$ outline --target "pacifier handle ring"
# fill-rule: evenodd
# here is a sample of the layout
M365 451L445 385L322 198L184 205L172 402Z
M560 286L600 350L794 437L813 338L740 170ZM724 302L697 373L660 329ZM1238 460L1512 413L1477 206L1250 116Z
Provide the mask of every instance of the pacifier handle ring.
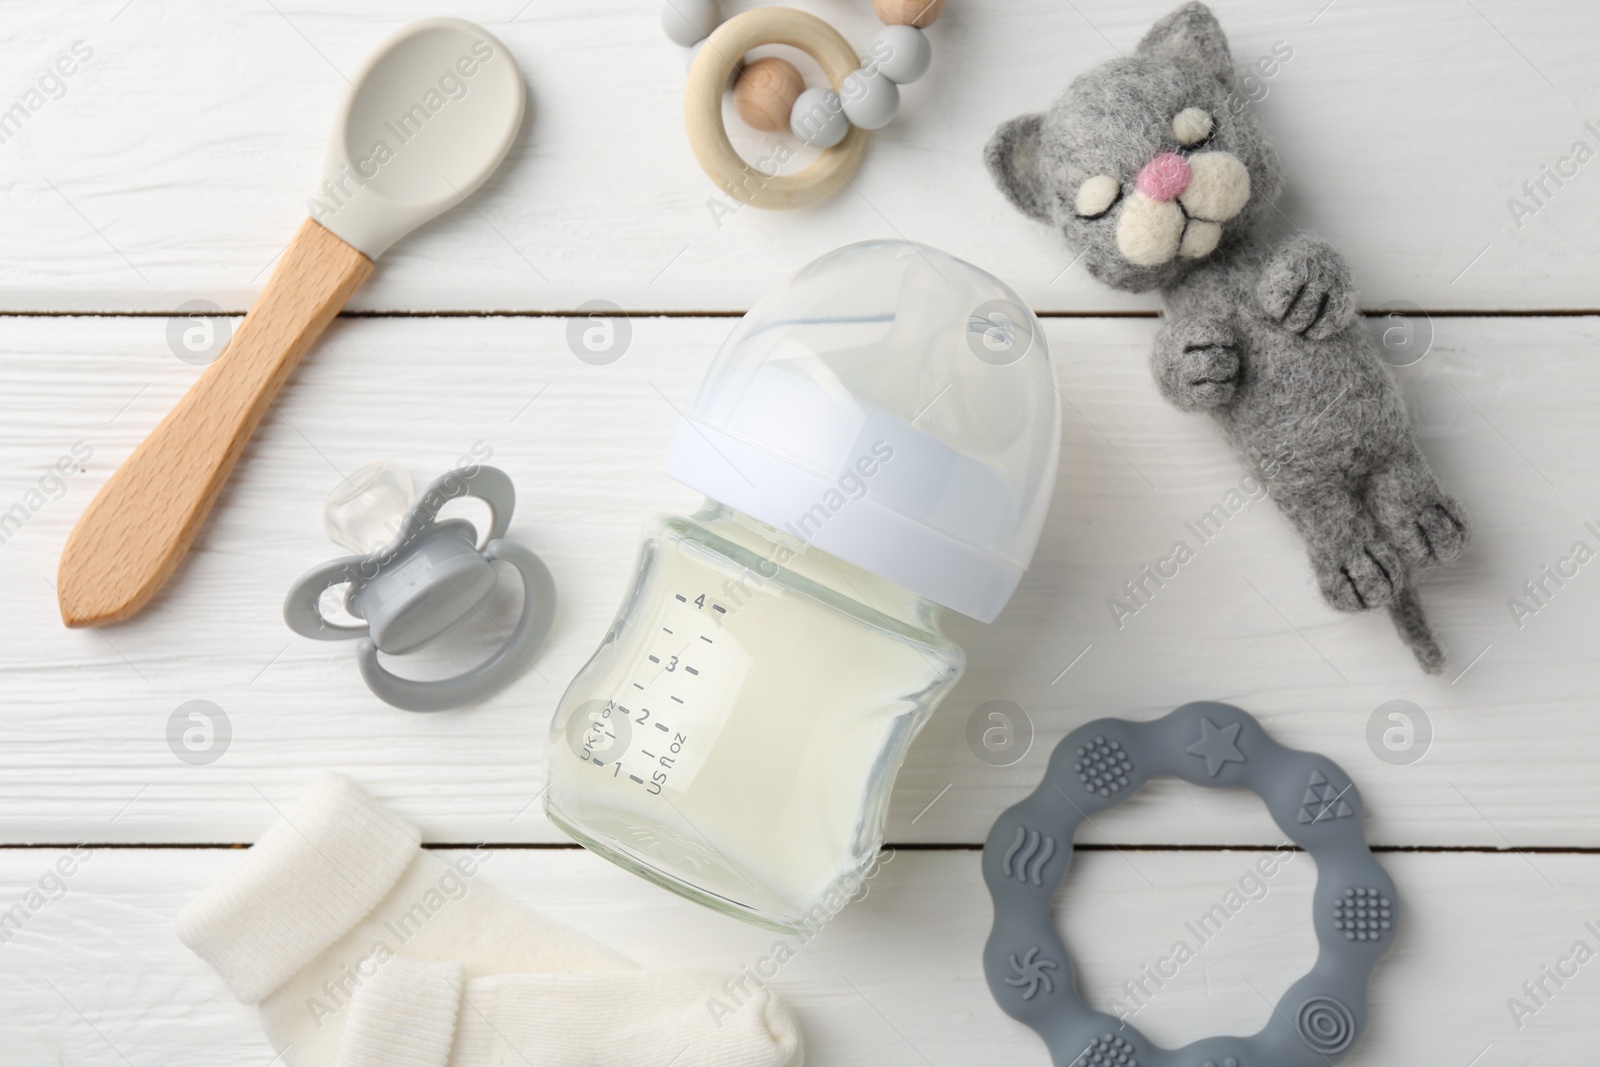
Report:
M370 559L366 556L350 556L332 560L303 575L285 598L283 613L285 621L294 632L305 637L321 640L340 640L364 637L369 629L365 622L355 626L331 623L321 614L320 599L328 588L358 580L359 575L352 570Z
M489 508L491 515L490 527L481 540L484 545L503 537L507 533L515 505L515 489L508 475L497 468L485 465L474 465L454 469L437 477L425 487L405 517L398 543L404 544L434 525L442 508L452 500L474 497L483 501Z
M486 560L504 560L517 570L525 587L522 612L516 626L501 648L484 662L456 676L442 680L422 681L402 678L380 664L375 643L367 636L358 645L358 662L362 676L375 695L394 707L416 712L442 711L488 698L533 664L531 659L547 635L555 613L556 589L549 569L534 552L514 542L498 539L489 542L481 553Z

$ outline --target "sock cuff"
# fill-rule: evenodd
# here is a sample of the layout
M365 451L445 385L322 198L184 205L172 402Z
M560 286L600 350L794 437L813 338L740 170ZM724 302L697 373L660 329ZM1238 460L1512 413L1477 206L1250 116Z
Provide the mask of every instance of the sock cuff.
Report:
M260 1002L361 920L386 896L417 854L421 832L381 808L351 778L331 773L320 778L280 821L269 828L234 867L218 882L185 907L176 920L179 939L214 967L242 1003Z
M447 1067L455 1033L464 973L460 964L421 961L397 956L380 966L379 973L362 984L352 999L334 1067Z

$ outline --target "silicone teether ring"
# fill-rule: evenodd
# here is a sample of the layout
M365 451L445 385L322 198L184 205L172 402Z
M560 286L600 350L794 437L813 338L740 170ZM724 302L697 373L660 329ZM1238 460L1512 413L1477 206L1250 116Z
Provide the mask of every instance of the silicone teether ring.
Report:
M704 171L716 185L743 202L765 209L794 208L825 198L842 186L859 165L866 145L867 131L853 125L840 143L822 151L819 158L797 174L768 174L743 160L729 141L722 114L722 94L742 57L753 48L768 44L785 44L806 52L819 64L836 93L847 76L858 69L859 60L847 41L823 20L802 11L784 7L763 7L736 15L720 25L701 45L688 75L684 112L691 146Z
M432 681L417 681L398 676L379 663L376 643L369 637L362 639L357 648L358 664L363 677L374 694L392 706L415 713L447 710L480 700L499 689L528 665L547 635L553 618L557 592L549 569L530 549L506 540L491 540L483 549L483 558L504 560L517 570L523 582L523 607L517 625L496 653L484 662L452 678Z
M983 873L994 903L995 924L984 953L989 988L1004 1011L1034 1029L1046 1042L1057 1067L1105 1063L1131 1067L1325 1067L1344 1058L1357 1043L1367 1023L1367 984L1372 969L1392 942L1398 924L1395 888L1364 840L1364 806L1353 784L1337 765L1324 757L1287 748L1272 740L1251 716L1234 706L1192 702L1149 724L1106 718L1078 728L1057 746L1039 789L999 817L984 846ZM1080 823L1128 798L1150 779L1166 773L1206 787L1244 787L1260 795L1282 831L1311 855L1319 872L1312 917L1320 952L1311 971L1287 990L1265 1028L1251 1037L1208 1037L1173 1051L1153 1044L1129 1022L1090 1008L1078 992L1072 961L1050 918L1051 900L1071 869L1073 835Z

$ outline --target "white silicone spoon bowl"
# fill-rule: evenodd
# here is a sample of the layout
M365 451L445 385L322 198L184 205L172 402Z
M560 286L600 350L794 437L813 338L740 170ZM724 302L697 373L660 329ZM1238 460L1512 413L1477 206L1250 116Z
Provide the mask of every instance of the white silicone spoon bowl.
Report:
M312 216L347 243L375 259L397 239L470 195L497 167L510 148L523 118L525 94L520 73L506 48L478 26L452 17L416 22L392 38L369 58L340 109L325 164L319 200L333 212Z

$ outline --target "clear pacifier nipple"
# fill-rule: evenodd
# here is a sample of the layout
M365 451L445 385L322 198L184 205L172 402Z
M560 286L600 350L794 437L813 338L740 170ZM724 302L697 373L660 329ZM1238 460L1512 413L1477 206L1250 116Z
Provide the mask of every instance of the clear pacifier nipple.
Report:
M324 528L334 542L354 553L363 554L375 552L393 541L415 496L413 479L407 470L391 462L377 461L364 466L340 482L326 499L324 510Z

